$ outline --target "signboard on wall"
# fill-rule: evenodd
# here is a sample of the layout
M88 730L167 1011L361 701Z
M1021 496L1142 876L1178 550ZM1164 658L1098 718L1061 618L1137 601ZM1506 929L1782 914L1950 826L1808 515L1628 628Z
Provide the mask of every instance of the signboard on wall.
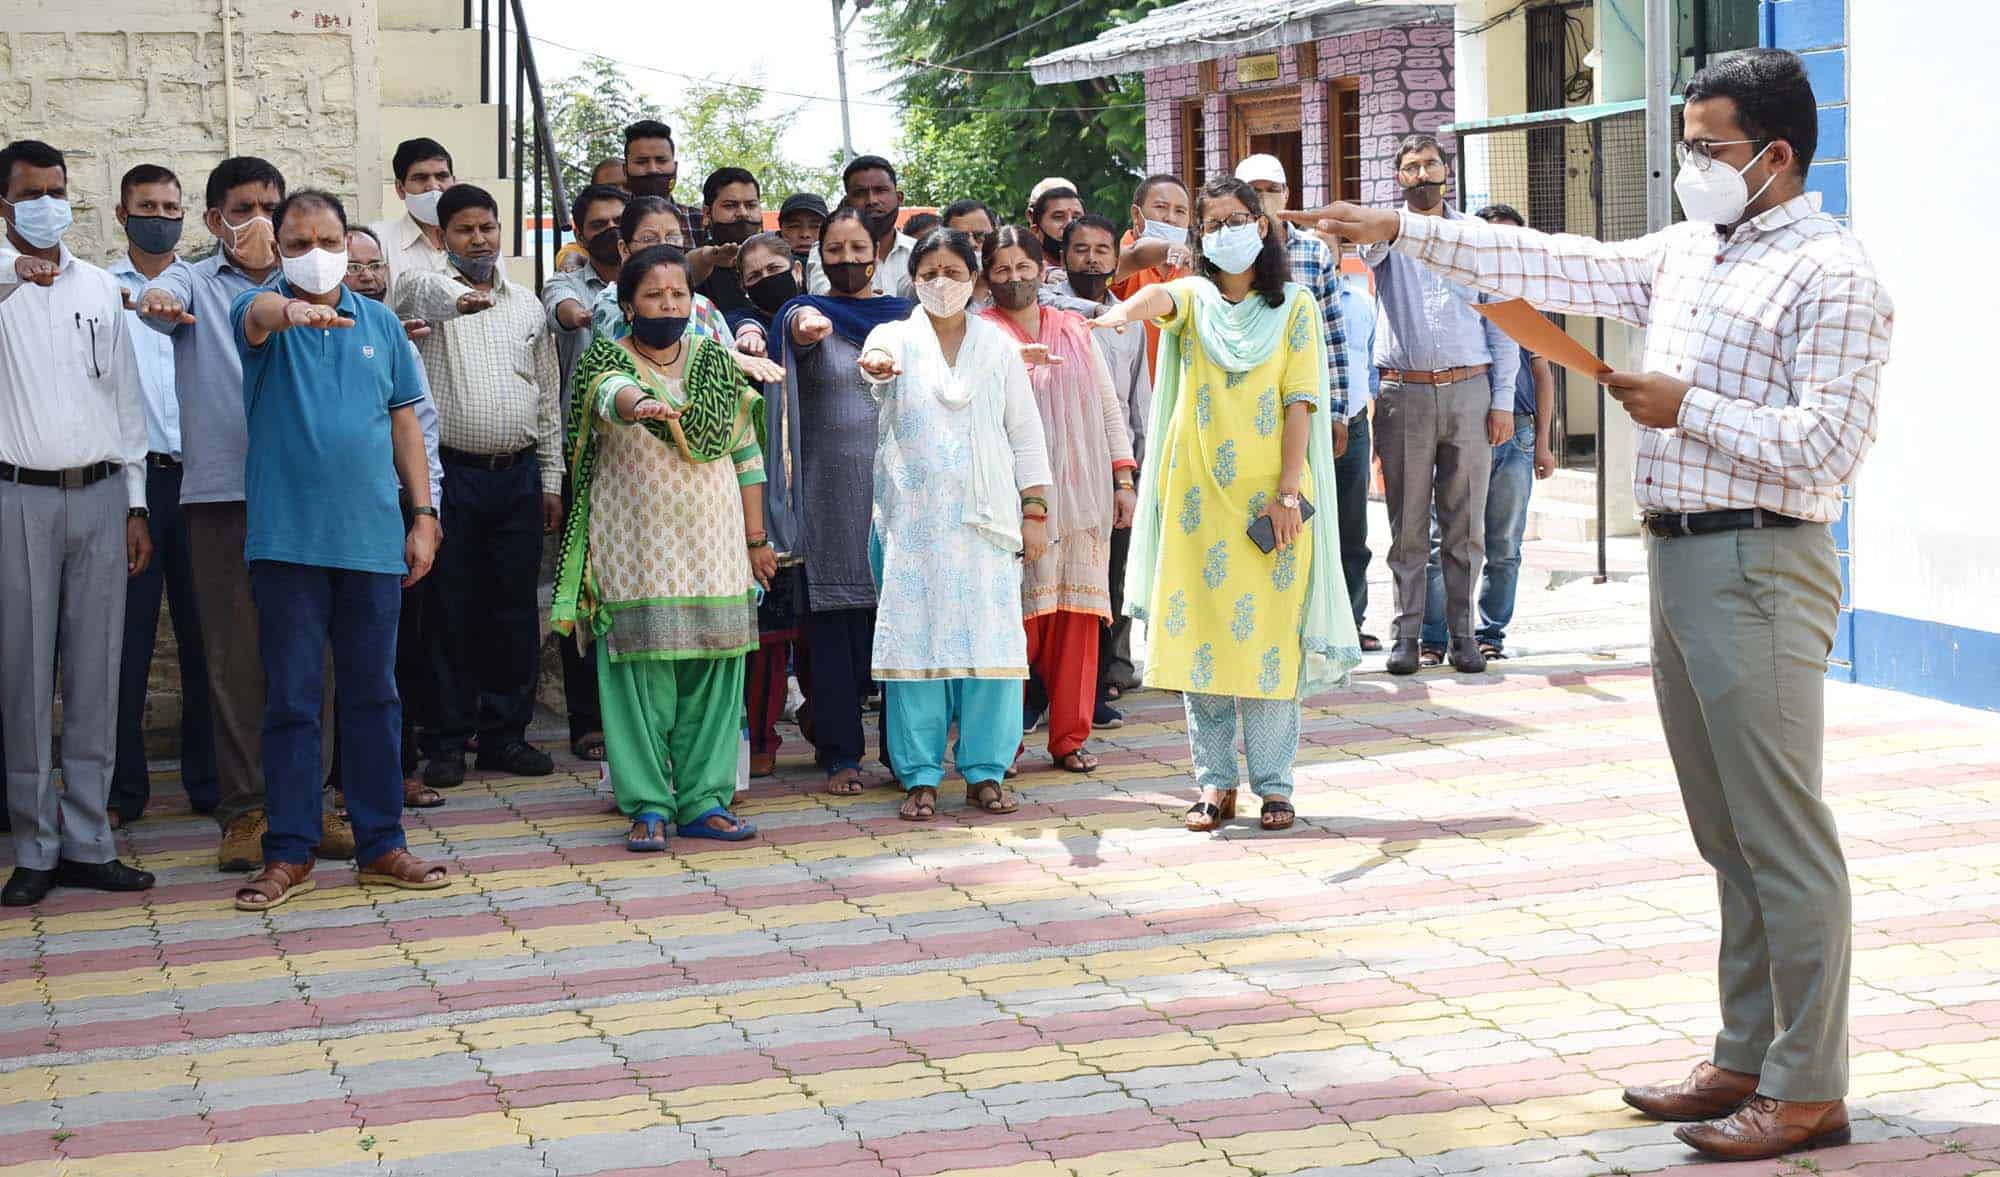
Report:
M1236 76L1239 84L1275 81L1280 77L1280 68L1277 53L1266 53L1238 58L1236 66Z

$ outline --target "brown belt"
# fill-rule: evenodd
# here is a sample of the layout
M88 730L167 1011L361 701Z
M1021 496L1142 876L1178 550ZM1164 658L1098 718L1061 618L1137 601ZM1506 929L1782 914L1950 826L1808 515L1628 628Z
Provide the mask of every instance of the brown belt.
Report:
M1380 377L1384 381L1410 384L1441 385L1450 384L1488 373L1490 367L1489 363L1436 371L1409 371L1387 368L1380 369Z

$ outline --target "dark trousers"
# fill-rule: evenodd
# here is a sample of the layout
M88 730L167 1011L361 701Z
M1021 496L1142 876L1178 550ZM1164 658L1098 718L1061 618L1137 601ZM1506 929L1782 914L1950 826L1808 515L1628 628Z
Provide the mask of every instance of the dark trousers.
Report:
M421 582L401 592L396 644L395 679L401 705L400 766L405 777L415 774L420 762L417 729L435 726L437 692L430 640L424 624L430 612L426 582ZM332 762L327 779L328 788L339 788L341 764L336 700ZM405 500L402 507L406 534L414 519Z
M262 746L269 830L263 844L266 861L304 862L316 853L322 833L321 715L327 650L332 649L341 767L340 779L356 841L356 861L364 864L405 845L401 822L403 794L398 752L402 716L394 678L394 652L400 609L399 576L259 560L250 569L266 686Z
M875 612L872 608L807 612L803 620L804 641L811 666L811 715L817 759L829 776L849 768L859 768L866 752L862 713L872 689L871 664ZM885 706L881 719L881 748L887 749L888 713Z
M462 755L469 738L477 731L482 751L494 752L524 738L532 713L539 654L537 581L543 545L539 464L531 457L503 471L447 462L441 513L444 536L432 571L429 621L438 656L437 730L432 736L434 756Z
M1369 496L1373 450L1370 417L1365 411L1349 420L1347 449L1335 462L1335 477L1338 505L1337 520L1341 543L1342 569L1357 629L1361 628L1368 601L1367 571L1373 555L1367 544Z
M574 747L584 736L603 731L595 654L579 653L574 640L566 639L559 642L570 740ZM567 474L564 481L563 495L566 513L572 502L572 488Z
M1109 547L1109 587L1112 618L1100 638L1098 652L1098 699L1103 700L1106 687L1116 686L1121 690L1137 688L1139 681L1130 651L1130 619L1123 614L1125 573L1131 538L1131 529L1114 529L1111 533Z
M109 806L122 820L131 821L144 811L151 792L144 746L144 712L162 597L166 598L177 642L182 702L180 730L182 783L194 811L212 813L218 802L216 751L210 703L208 670L197 606L186 519L179 502L182 468L147 465L148 524L155 555L145 570L127 580L124 633L119 682L117 748Z

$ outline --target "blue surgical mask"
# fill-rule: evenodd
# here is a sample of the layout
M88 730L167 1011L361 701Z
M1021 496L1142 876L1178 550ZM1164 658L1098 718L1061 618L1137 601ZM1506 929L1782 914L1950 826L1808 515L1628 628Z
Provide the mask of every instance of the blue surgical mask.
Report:
M10 209L9 221L23 240L38 250L55 247L72 224L72 209L67 199L46 195L19 202L8 202Z
M1203 257L1223 272L1231 274L1242 274L1252 267L1263 248L1264 240L1255 221L1243 225L1223 228L1203 235L1201 244Z
M1139 237L1160 239L1174 245L1185 245L1190 231L1184 226L1179 226L1163 221L1147 219L1144 223Z

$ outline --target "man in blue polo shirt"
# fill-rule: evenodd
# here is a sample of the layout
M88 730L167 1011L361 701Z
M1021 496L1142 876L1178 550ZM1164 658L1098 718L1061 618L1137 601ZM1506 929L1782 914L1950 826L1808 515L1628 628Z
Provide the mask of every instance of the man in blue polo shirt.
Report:
M264 868L235 893L238 909L264 911L311 887L310 873L320 842L320 712L325 650L331 644L335 668L342 785L351 816L359 881L421 890L446 886L445 868L419 862L407 849L401 823L400 706L393 675L401 590L426 575L440 538L421 429L413 406L424 396L401 322L385 307L345 290L347 222L339 201L323 192L302 189L286 197L273 218L283 279L274 287L244 293L231 307L230 325L243 365L243 395L248 428L245 541L267 687L262 740L269 829L263 840ZM414 523L405 534L391 472L411 495Z

